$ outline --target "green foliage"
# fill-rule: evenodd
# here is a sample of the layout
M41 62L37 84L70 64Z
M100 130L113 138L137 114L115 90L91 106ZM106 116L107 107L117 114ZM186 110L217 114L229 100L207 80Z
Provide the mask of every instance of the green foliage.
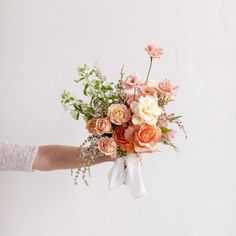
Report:
M165 127L160 127L160 128L162 131L162 133L166 133L171 131L172 130Z
M84 66L78 67L77 71L79 76L78 80L74 80L77 83L83 82L83 92L84 96L91 98L87 104L80 99L75 96L71 95L72 94L65 89L61 95L61 103L64 105L65 109L72 108L71 113L73 117L77 120L79 119L81 114L86 121L92 118L97 118L104 117L106 114L109 106L114 103L119 103L123 98L123 93L121 92L121 88L120 84L116 85L112 82L107 82L106 77L104 76L96 65L91 69L85 64ZM121 75L121 81L123 77L123 69ZM121 83L120 79L118 82Z

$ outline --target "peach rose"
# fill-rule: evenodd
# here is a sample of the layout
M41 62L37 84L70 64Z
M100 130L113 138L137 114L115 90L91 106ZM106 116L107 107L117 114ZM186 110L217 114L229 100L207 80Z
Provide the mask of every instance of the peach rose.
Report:
M113 104L108 108L108 112L107 114L110 119L111 122L117 125L121 125L129 121L131 117L130 114L129 110L127 108L124 104Z
M129 75L126 79L125 81L125 85L126 89L139 88L141 86L142 82L141 83L140 78L135 72L133 75Z
M101 134L99 135L106 133L111 133L112 131L112 126L108 117L104 118L99 118L97 119L93 118L87 121L87 123L86 127L89 132L90 133L94 135Z
M122 126L117 126L114 131L113 136L113 137L115 141L119 146L121 150L126 151L129 153L133 152L134 151L134 147L133 143L131 143L127 140L126 139L124 135L125 133L126 127Z
M106 155L113 157L117 156L116 155L116 151L117 147L116 143L113 138L112 138L104 137L106 138L102 138L98 140L98 149L103 153Z
M88 119L86 126L87 129L89 133L94 134L96 134L95 125L96 127L96 120L97 119L93 118L89 120Z
M112 132L112 126L110 121L108 117L104 118L100 118L96 120L95 128L94 129L98 135L99 134L110 133Z
M178 86L174 86L171 82L171 81L166 79L164 80L159 83L157 88L156 89L159 96L164 96L168 98L169 99L174 100L176 96L177 91L179 87Z
M156 58L160 59L160 57L163 53L163 49L155 46L155 45L152 44L148 44L146 48L145 49L150 57L152 58Z
M158 143L161 139L162 135L162 132L160 128L154 125L146 124L144 124L140 126L140 128L134 131L134 137L133 135L134 143L134 147L136 152L153 152L157 150L158 150Z
M146 124L142 124L144 125L138 126L130 125L125 131L125 139L134 144L134 151L138 153L145 152L153 152L157 150L158 150L158 142L161 140L162 136L162 132L160 128L154 125Z

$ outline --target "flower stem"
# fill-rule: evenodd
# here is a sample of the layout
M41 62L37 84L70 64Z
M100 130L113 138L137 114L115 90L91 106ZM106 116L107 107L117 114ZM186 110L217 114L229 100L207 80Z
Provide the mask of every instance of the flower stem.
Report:
M150 73L152 65L152 61L153 59L154 58L150 57L150 63L149 68L146 79L145 84L147 85Z

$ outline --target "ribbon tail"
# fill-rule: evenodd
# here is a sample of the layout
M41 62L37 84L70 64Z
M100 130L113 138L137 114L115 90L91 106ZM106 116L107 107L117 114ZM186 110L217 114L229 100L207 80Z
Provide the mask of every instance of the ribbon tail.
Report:
M134 198L137 198L142 197L146 195L147 191L144 185L142 177L141 165L139 160L138 159L135 155L131 155L126 158L125 181L125 183L129 189L131 194Z
M124 169L124 163L125 159L122 157L123 158L118 158L115 162L113 166L109 172L108 175L109 185L109 189L113 189L118 187L124 183L125 172Z

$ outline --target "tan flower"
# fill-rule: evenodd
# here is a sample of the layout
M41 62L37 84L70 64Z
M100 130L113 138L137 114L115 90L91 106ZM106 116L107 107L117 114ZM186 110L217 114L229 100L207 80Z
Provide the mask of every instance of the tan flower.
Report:
M108 117L104 118L100 118L96 120L95 128L94 128L97 134L111 133L112 131L112 126L110 121Z
M129 121L131 117L129 111L125 105L123 104L113 104L108 108L108 112L107 114L110 119L111 122L117 125L121 125Z
M117 147L116 143L113 138L112 138L104 137L106 138L102 138L98 140L98 149L103 153L106 155L113 157L117 156L116 155L116 151Z
M104 118L99 118L97 119L93 118L88 121L86 127L88 131L92 134L96 135L97 134L111 133L112 131L112 126L108 117Z
M95 125L96 127L96 120L97 119L93 118L89 120L88 119L86 126L87 129L89 133L94 134L96 134Z

